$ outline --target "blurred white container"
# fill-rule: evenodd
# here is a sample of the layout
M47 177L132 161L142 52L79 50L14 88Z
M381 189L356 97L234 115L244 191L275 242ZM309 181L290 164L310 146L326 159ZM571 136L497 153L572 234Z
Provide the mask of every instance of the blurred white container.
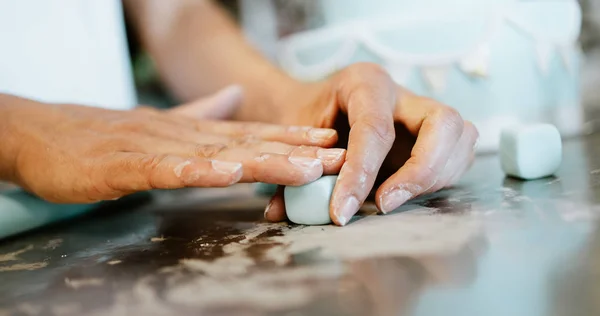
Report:
M287 1L281 0L242 0L243 24L247 33L267 55L273 56L290 75L305 81L319 80L352 63L363 61L373 62L383 65L397 82L420 94L434 98L458 109L466 119L473 121L481 133L479 151L484 152L497 151L500 132L503 127L516 123L537 122L551 123L557 126L564 137L581 133L583 124L583 112L580 100L579 81L581 54L577 40L581 26L581 9L576 0L533 0L527 1L505 0L381 0L377 1L343 0ZM301 24L290 32L290 20Z
M45 102L72 103L116 109L128 109L136 106L136 95L127 46L121 0L56 0L52 1L38 0L0 0L0 93L8 93Z

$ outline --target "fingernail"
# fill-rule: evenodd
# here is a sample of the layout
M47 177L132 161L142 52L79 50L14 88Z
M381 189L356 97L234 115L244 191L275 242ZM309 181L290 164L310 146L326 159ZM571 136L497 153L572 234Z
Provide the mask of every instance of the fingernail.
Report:
M289 157L288 159L290 163L302 168L313 168L321 164L321 160L320 159L316 159L305 157Z
M352 217L358 210L360 206L358 200L353 196L349 196L343 203L339 208L337 214L337 218L340 225L344 227Z
M479 145L480 138L478 136L474 143L473 148L473 150L477 150Z
M188 170L185 173L184 170L188 166L192 164L192 162L188 160L183 162L179 164L174 168L174 172L176 176L182 180L185 184L192 184L196 182L201 176L202 175L202 171L196 169Z
M345 151L344 149L320 149L317 151L317 155L321 160L326 161L331 161L336 162L334 161L339 161L343 155L344 155Z
M308 136L311 141L318 142L332 138L336 133L334 130L314 128L308 131Z
M402 189L398 189L391 191L386 194L382 197L380 205L381 205L381 209L382 213L386 214L392 211L413 197L413 193L409 191Z
M268 211L269 213L271 206L272 208L273 201L271 200L267 206L264 212L264 218L267 219Z
M217 161L213 160L212 162L211 160L212 168L215 170L222 173L231 174L238 172L242 167L242 163L225 162L221 161Z
M173 171L174 171L175 175L179 178L182 176L183 170L186 166L191 165L191 161L187 160L179 164L175 167Z

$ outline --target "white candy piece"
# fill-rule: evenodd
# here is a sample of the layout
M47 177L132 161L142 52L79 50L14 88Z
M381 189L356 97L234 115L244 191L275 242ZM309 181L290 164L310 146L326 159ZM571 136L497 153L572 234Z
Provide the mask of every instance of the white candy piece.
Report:
M288 219L294 223L304 225L325 225L332 222L329 213L330 199L338 176L324 176L313 182L302 186L286 186L284 193L285 206Z
M550 124L534 124L515 126L504 129L501 134L499 151L502 169L507 174L514 177L526 180L538 179L552 175L558 170L562 160L562 145L561 136L557 128Z

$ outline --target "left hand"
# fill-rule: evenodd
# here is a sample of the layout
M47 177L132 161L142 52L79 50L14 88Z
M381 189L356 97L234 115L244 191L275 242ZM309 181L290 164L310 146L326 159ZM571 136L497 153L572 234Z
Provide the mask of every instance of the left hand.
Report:
M397 85L381 67L373 64L356 64L341 71L324 82L308 86L289 96L290 102L296 102L287 105L285 114L279 123L286 125L310 125L323 128L337 128L341 143L348 134L346 161L341 170L331 199L330 216L335 223L341 226L345 225L359 209L374 187L378 176L386 178L375 193L376 206L383 213L389 213L412 198L439 190L453 184L468 170L474 159L474 148L479 135L472 123L465 121L455 109L424 97L417 96ZM285 220L285 209L281 187L267 208L264 216L271 221ZM348 131L343 131L340 123L344 123Z

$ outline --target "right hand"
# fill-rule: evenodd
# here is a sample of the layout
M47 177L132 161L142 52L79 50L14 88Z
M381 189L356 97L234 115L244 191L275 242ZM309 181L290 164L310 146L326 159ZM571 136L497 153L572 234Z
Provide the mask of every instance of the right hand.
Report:
M20 98L0 94L0 106L3 143L0 153L0 175L42 198L53 202L70 203L82 203L116 199L135 192L156 189L171 189L187 187L224 187L240 182L261 182L285 185L301 185L315 180L323 174L333 174L339 172L345 158L344 149L327 149L336 143L338 134L332 129L221 121L213 120L232 112L227 110L216 116L203 115L199 108L205 107L222 109L224 99L230 103L226 108L232 108L232 103L239 103L241 98L222 97L218 95L169 111L140 108L129 111L116 111L90 107L60 104L43 104Z

